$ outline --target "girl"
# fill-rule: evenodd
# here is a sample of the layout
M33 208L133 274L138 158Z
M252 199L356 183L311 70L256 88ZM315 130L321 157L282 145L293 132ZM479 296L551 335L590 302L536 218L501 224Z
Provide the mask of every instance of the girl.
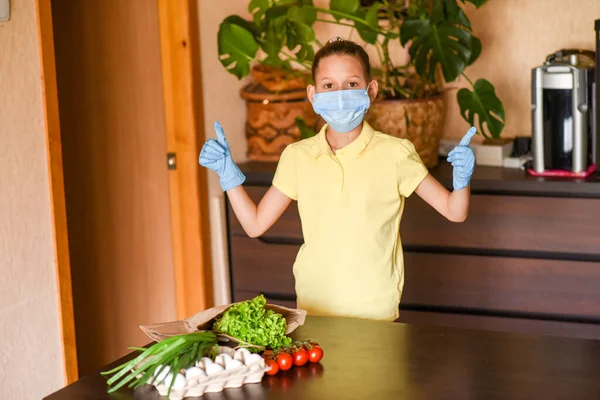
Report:
M367 109L378 93L378 82L370 79L370 66L368 56L362 47L350 41L334 38L315 54L312 70L313 84L307 87L308 98L314 109L327 123L316 136L290 145L284 151L278 164L272 185L258 205L251 200L242 186L245 178L231 158L229 146L219 122L215 123L216 139L208 139L200 153L200 164L219 173L222 189L226 191L234 212L249 237L258 237L271 227L294 199L298 202L304 240L293 267L296 284L297 306L312 315L327 315L386 320L397 320L404 281L400 223L406 198L414 192L450 221L463 222L468 214L470 191L468 186L474 167L474 154L467 144L476 132L472 127L447 159L453 164L453 192L449 193L426 169L411 142L374 131L363 119Z

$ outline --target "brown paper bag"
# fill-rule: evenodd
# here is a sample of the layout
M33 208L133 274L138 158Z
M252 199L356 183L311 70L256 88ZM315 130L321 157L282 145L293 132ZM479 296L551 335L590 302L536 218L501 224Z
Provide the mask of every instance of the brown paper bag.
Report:
M223 314L225 310L235 304L224 305L211 308L196 314L183 320L161 323L145 325L139 327L152 339L158 342L169 337L204 330L210 330L215 320ZM266 304L265 309L273 311L280 314L286 319L287 325L287 329L286 334L288 334L304 324L307 312L299 309L292 309L272 304ZM219 335L231 340L236 340L226 335Z

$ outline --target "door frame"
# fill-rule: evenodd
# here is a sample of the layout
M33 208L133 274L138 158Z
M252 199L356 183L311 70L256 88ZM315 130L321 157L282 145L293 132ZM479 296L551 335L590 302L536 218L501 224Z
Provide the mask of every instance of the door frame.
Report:
M167 152L176 154L177 162L176 169L169 170L169 188L174 269L177 318L184 318L213 305L208 216L208 187L206 174L198 165L199 144L204 141L204 128L201 83L201 73L197 0L157 0L159 9L159 28L167 145ZM41 74L50 196L55 252L55 260L59 302L59 311L66 383L71 383L78 379L77 355L65 196L53 28L51 0L36 0L38 36L40 52ZM165 168L167 168L167 158L165 154Z
M78 371L74 317L67 221L62 156L62 149L57 88L54 43L51 4L51 0L36 0L38 36L41 72L42 94L46 139L47 162L49 173L49 184L53 234L54 238L54 252L59 302L59 315L63 350L65 378L68 384L78 379Z
M200 168L198 161L200 146L204 139L203 103L201 85L201 72L199 18L196 0L158 0L159 23L167 147L167 152L176 154L176 168L169 171L169 182L174 261L175 290L177 317L181 320L213 305L208 204L208 184L206 171Z

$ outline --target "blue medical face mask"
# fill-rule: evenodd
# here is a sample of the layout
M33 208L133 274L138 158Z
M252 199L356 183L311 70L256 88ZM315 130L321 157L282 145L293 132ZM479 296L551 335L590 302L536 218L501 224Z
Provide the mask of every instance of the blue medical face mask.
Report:
M314 111L322 117L329 125L333 130L343 133L348 132L360 125L364 118L366 112L370 105L370 99L368 93L368 85L366 89L353 89L316 93L312 104Z

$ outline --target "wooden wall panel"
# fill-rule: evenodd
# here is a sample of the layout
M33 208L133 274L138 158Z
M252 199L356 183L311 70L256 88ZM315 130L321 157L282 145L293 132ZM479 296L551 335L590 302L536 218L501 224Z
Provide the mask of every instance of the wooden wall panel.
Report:
M510 251L571 254L578 258L581 254L591 255L600 261L600 201L593 199L559 198L515 196L472 195L469 216L465 222L458 224L448 221L417 196L411 196L407 202L401 225L402 241L405 248L413 246L432 247L468 248L481 250L490 249L505 252Z
M476 310L482 312L543 316L553 316L557 318L584 319L600 321L600 262L586 262L554 260L444 254L417 253L405 252L405 287L402 300L402 306L415 306L436 308Z
M279 242L285 241L302 244L303 240L301 224L298 211L297 202L292 202L275 224L266 232L262 235L262 239L269 241L269 240ZM228 212L230 218L229 225L230 233L236 235L243 236L247 236L238 220L237 219L229 202L227 202ZM266 186L245 186L246 191L251 199L258 204L268 189L270 188Z
M282 294L295 295L295 284L293 274L293 265L299 249L298 245L270 245L259 240L246 237L231 237L231 244L233 250L231 255L232 275L232 282L234 291L242 290L265 291Z

